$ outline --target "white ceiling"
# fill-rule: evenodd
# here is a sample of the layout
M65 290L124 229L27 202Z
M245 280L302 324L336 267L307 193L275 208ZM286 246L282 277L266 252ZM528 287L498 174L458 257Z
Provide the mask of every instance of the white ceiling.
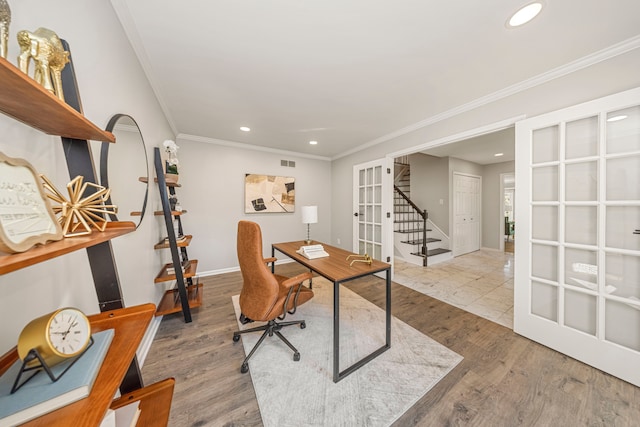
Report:
M640 0L548 0L540 15L524 27L509 30L504 25L511 13L529 0L455 1L411 0L398 1L378 0L111 0L117 13L176 134L256 145L331 158L414 127L429 119L635 37L640 33ZM238 127L249 126L253 131L244 133ZM307 144L312 138L318 145Z

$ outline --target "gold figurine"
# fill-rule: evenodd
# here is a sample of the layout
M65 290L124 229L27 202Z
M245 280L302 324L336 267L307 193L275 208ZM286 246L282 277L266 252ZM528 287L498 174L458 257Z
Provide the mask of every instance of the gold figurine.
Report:
M8 2L5 0L0 0L0 56L6 59L8 51L8 46L9 30L11 19L11 11Z
M62 227L64 236L69 237L90 234L92 226L101 231L105 230L107 222L103 215L117 213L117 206L104 204L109 198L110 190L102 186L88 182L84 184L82 176L78 176L67 184L68 200L61 194L47 177L41 174L44 188L48 191L47 197L57 204L52 205L53 212L59 216L58 220ZM93 187L96 191L86 196L85 193L88 187Z
M359 262L366 263L370 266L372 263L372 259L369 255L365 253L364 255L351 255L347 256L347 262L350 258L354 257L358 257L362 259L355 259L351 261L350 266L353 266L354 263Z
M61 72L64 67L69 61L69 52L65 51L61 41L55 32L45 28L38 28L35 32L31 32L24 30L18 32L17 37L21 52L18 58L19 67L22 72L29 75L29 64L32 58L35 65L33 78L47 90L58 97L62 102L64 99L61 76Z

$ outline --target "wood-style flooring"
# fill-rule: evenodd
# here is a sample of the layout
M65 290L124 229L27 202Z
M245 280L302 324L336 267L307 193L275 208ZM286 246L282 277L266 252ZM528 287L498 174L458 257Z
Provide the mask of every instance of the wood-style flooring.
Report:
M636 426L640 425L640 389L632 385L520 336L510 329L395 283L392 287L392 313L399 319L463 356L464 360L397 421L394 426ZM244 357L242 344L232 342L232 334L236 327L231 297L240 291L242 284L240 272L202 278L204 285L204 305L193 312L193 323L185 324L181 314L165 316L141 371L146 384L171 376L177 380L171 409L170 426L262 426L261 419L250 374L240 374L240 364ZM383 282L375 277L352 282L348 287L380 307L384 306ZM291 263L277 266L277 273L291 275L305 271L303 267Z

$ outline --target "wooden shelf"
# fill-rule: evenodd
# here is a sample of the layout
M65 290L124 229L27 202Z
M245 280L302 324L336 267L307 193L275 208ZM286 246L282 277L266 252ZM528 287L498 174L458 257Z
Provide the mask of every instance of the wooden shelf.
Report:
M170 187L181 187L181 184L177 183L166 182L167 186ZM139 181L145 183L147 183L148 182L148 178L146 177L139 177ZM158 181L157 177L153 179L155 183L158 183Z
M114 396L129 366L153 316L156 309L154 304L149 303L132 307L109 311L89 316L93 333L108 329L115 329L115 335L91 391L90 396L32 420L24 425L31 426L56 426L67 427L72 425L83 426L98 426L112 402ZM0 374L4 373L19 357L15 347L0 358Z
M187 213L187 210L183 210L181 211L171 211L171 215L174 216L179 216ZM164 215L164 211L160 210L161 211L154 211L154 215L157 216L162 216Z
M185 235L185 240L181 242L177 240L177 247L188 247L192 239L192 235ZM154 249L159 249L170 248L169 242L164 239L154 245Z
M155 316L161 316L179 312L183 311L182 310L181 302L179 296L178 289L173 289L166 291L161 301L158 306ZM202 284L198 282L198 284L186 287L190 309L202 306Z
M4 274L54 258L74 251L92 246L112 239L119 236L135 231L136 227L133 222L108 222L106 230L102 232L94 230L91 234L81 236L65 238L59 241L50 242L44 245L36 246L26 252L11 254L4 254L0 255L0 274Z
M141 411L136 426L167 426L169 417L175 381L172 377L161 381L132 392L128 393L113 401L110 408L114 410L127 405L136 401L140 401L139 408Z
M115 138L112 133L102 130L71 107L46 90L31 78L5 59L0 57L0 81L2 81L2 91L0 91L0 111L30 126L48 134L83 140L92 140L108 142L115 142Z
M173 280L177 280L175 274L171 275L167 273L167 268L173 267L173 263L169 263L164 265L162 269L155 279L153 283L160 283ZM196 275L198 260L189 260L189 265L183 274L184 279L192 277Z

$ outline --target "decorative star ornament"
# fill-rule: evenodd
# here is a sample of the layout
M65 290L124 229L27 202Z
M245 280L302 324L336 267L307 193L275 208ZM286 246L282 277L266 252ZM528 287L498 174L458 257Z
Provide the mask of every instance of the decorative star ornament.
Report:
M47 193L47 197L53 201L52 208L57 216L65 237L72 237L92 233L92 226L101 231L105 230L107 221L104 216L117 213L117 206L104 204L109 200L110 189L90 182L83 182L84 178L79 175L67 184L68 199L60 193L49 179L41 174L43 186ZM89 194L85 195L90 186L94 191Z

